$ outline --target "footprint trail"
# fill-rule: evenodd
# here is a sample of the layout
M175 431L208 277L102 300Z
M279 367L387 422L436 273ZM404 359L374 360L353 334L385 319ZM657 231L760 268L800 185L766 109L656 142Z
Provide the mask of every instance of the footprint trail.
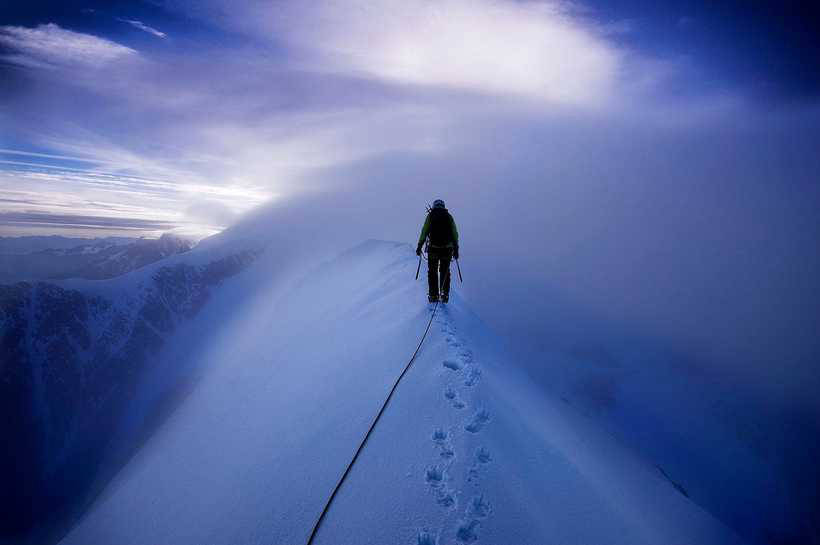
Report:
M449 510L458 509L458 497L466 497L466 490L453 487L451 471L458 467L453 465L458 458L455 446L462 444L469 437L478 437L491 421L491 413L487 407L479 407L471 414L460 410L467 406L464 395L478 384L482 374L475 354L458 334L445 309L436 319L447 348L447 355L441 362L443 370L439 375L446 383L443 390L443 396L458 413L460 422L451 428L437 427L432 430L430 438L434 448L438 453L437 461L432 461L424 473L424 479L438 505ZM466 461L470 464L465 473L466 484L471 483L476 494L470 497L450 534L458 544L478 542L481 524L492 512L491 503L480 490L479 478L483 468L493 461L493 457L485 447L479 446L472 456L467 456ZM437 545L442 538L442 532L433 533L426 527L417 532L417 545Z

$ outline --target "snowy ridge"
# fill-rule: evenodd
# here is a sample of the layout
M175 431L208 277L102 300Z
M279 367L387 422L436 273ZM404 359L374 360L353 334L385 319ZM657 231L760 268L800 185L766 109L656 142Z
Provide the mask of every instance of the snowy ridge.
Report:
M303 544L316 517L422 332L431 311L423 301L423 284L412 282L417 261L408 245L370 240L295 282L274 282L273 287L236 282L218 296L165 351L164 359L194 358L208 369L195 389L113 481L62 543ZM448 306L440 309L428 338L329 511L314 543L357 544L564 543L682 544L739 543L738 537L682 494L648 461L621 445L566 403L543 398L516 369L493 334L467 309L456 292ZM220 321L233 298L257 296L245 316ZM189 342L195 338L202 341L193 351Z

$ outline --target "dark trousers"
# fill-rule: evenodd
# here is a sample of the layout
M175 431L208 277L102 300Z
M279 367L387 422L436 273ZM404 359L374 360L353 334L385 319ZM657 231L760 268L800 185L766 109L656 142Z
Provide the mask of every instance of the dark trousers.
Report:
M451 248L438 248L428 247L428 284L429 294L433 296L438 296L440 291L442 296L449 295L450 287L450 276L449 271L453 252Z

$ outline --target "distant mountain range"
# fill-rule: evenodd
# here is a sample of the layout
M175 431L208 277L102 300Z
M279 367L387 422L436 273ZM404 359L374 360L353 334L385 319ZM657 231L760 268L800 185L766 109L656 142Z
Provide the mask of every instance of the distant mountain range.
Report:
M58 266L68 262L59 274L92 278L118 277L104 280L27 281L0 285L0 409L4 422L0 429L5 445L0 451L0 544L10 537L13 542L42 543L45 536L28 534L34 524L50 534L66 508L81 503L106 472L105 464L111 456L111 440L128 403L132 403L136 386L154 368L154 357L181 323L191 319L225 280L245 269L259 254L261 249L238 245L188 252L192 244L168 234L157 240L137 240L120 245L98 240L74 247L42 250L22 256L2 256L4 266L17 266L32 257L51 262L50 274L57 274ZM49 268L31 268L42 273Z
M32 253L44 250L57 249L67 249L90 244L97 245L121 245L131 243L140 239L135 237L102 237L90 238L68 237L55 235L47 236L34 236L0 237L0 255L19 255Z
M155 262L166 257L189 251L194 245L192 241L170 234L164 234L158 239L131 239L120 237L112 237L97 239L75 239L60 237L25 237L0 239L0 282L12 282L38 280L51 280L72 278L99 279L112 278Z

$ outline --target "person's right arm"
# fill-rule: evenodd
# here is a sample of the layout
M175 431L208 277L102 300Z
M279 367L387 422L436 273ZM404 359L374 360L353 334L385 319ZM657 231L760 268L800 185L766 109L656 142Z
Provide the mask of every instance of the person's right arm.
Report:
M428 214L423 225L416 250L416 254L420 256L422 247L429 233L430 225L430 218L429 214Z

